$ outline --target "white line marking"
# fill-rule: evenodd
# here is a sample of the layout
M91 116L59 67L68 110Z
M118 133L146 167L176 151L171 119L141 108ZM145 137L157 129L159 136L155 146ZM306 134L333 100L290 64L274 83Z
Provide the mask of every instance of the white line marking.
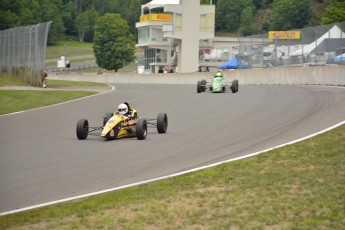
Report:
M181 175L193 172L212 167L220 165L226 163L254 156L279 148L299 142L303 141L310 138L326 132L345 124L345 120L341 122L330 127L320 131L296 140L267 149L239 157L230 159L228 160L215 163L208 165L195 168L164 176L138 182L117 187L112 188L91 193L81 195L67 198L49 202L36 205L18 209L6 212L0 213L0 216L16 213L37 208L46 206L60 203L88 197L93 196L126 188L145 184Z

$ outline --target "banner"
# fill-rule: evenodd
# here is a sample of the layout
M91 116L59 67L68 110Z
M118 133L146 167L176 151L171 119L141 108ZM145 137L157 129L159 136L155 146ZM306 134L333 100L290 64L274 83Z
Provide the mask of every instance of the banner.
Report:
M268 34L268 39L300 39L300 31L269 31Z
M171 15L169 14L147 14L149 15L144 15L140 16L140 22L148 21L152 20L157 21L170 21L171 19Z

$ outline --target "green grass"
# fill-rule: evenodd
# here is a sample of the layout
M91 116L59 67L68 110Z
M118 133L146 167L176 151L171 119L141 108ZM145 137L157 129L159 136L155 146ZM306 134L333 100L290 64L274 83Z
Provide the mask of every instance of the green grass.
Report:
M46 58L47 60L51 59L55 59L58 60L61 56L65 56L70 59L72 57L90 55L94 56L93 52L92 43L88 43L82 42L84 43L74 40L65 40L63 41L57 42L57 43L53 45L47 46L46 54ZM90 58L93 59L95 58Z
M23 86L27 85L26 83L13 77L14 78L8 77L6 77L0 76L0 87L3 86Z
M48 87L51 86L107 86L106 84L102 83L93 82L77 81L73 81L55 80L49 80L48 78Z
M278 149L253 157L188 174L144 185L120 190L97 196L40 208L0 217L0 229L345 229L345 125L331 131L296 144Z
M0 90L0 114L4 114L26 110L40 107L54 104L87 96L92 95L98 93L91 90L89 91L53 90ZM51 86L107 86L102 83L86 82L72 81L52 80L48 80L48 87ZM27 85L23 82L14 78L4 77L0 77L0 86L25 86Z
M77 81L72 81L58 80L54 80L48 79L48 82L50 86L107 86L106 84L102 83L93 82ZM25 83L17 79L8 77L1 77L0 75L0 86L23 86L28 85Z
M81 91L59 90L0 90L0 114L4 114L26 110L40 107L54 104L87 96L92 95L98 93L91 91Z

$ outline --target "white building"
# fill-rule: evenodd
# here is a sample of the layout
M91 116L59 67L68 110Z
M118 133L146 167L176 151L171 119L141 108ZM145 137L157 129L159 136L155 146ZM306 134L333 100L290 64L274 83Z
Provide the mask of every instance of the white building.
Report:
M163 69L171 70L182 73L195 72L200 70L205 71L207 66L213 72L218 65L222 64L230 60L238 54L239 50L239 39L228 37L214 37L215 17L215 5L200 5L200 0L154 0L143 6L142 4L140 22L135 23L138 30L138 42L136 46L140 55L138 58L138 73L156 73ZM255 39L241 39L241 46L248 44L252 45L256 43Z

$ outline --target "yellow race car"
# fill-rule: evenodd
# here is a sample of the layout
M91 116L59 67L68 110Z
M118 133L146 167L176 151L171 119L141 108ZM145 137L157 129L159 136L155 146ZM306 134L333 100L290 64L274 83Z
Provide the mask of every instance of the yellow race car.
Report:
M137 137L138 140L142 140L146 139L148 126L156 127L159 134L160 133L167 133L168 122L167 113L159 113L156 119L147 119L139 117L136 110L128 106L130 108L127 115L121 114L117 111L113 113L106 113L103 117L103 126L97 127L93 127L89 126L88 120L84 118L78 120L76 128L76 135L79 140L85 140L89 134L98 135L107 140L118 139L128 137Z

